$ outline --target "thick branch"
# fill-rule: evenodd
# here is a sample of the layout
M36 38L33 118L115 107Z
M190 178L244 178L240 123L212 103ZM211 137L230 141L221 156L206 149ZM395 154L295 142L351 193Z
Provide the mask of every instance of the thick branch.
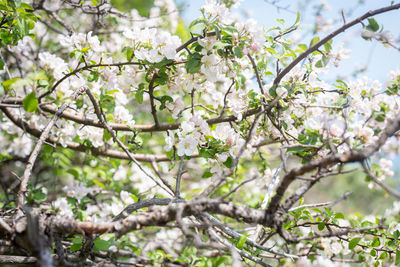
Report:
M98 148L86 146L75 142L66 141L66 147L75 151L84 152L91 151L92 154L98 156L104 156L113 158L129 160L130 159L126 153L119 151L110 149L102 148ZM11 113L9 109L4 107L0 107L0 108L9 119L17 126L28 133L38 138L39 138L43 132L31 126L20 118ZM132 154L136 160L144 162L150 162L157 161L155 162L164 161L169 161L168 157L164 155L159 155L137 154ZM57 145L61 146L61 144L56 137L52 136L47 136L46 142Z

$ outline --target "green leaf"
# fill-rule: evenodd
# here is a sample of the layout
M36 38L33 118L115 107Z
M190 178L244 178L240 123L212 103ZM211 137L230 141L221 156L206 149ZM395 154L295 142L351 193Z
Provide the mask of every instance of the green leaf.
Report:
M321 68L325 67L328 63L329 62L329 58L324 55L323 55L321 59L318 61L317 62L315 65L317 68Z
M398 249L396 249L396 256L395 265L400 265L400 250Z
M382 252L379 258L380 259L384 259L388 257L388 254L385 250L384 252Z
M293 26L297 25L300 21L300 13L298 10L296 20L294 25Z
M102 137L103 141L107 142L108 141L112 138L112 135L106 130L104 131L103 132L103 139Z
M398 230L396 230L393 234L393 238L397 240L400 236L400 231Z
M374 257L378 254L377 253L376 250L372 249L370 252L370 255Z
M190 29L194 26L198 24L201 24L206 22L206 20L204 19L197 19L193 21L192 21L189 26L189 30Z
M144 90L137 90L135 94L135 97L139 104L142 104L143 102L143 98Z
M33 199L36 203L40 203L46 200L47 198L47 196L43 191L40 187L40 189L34 190L32 191L32 195Z
M324 44L325 52L328 53L331 51L332 47L331 45L333 40L332 39L330 40Z
M205 158L209 158L213 157L214 154L210 154L212 153L207 149L203 148L201 148L199 152L199 156Z
M379 25L374 18L370 18L368 19L369 25L366 26L366 29L370 30L374 32L378 31L379 29Z
M34 92L33 92L29 94L24 98L23 103L24 109L29 112L31 112L31 113L36 111L38 107L38 101L36 97Z
M380 239L378 237L374 237L374 238L371 244L372 247L376 247L380 246L381 242L380 244Z
M201 57L202 57L199 53L195 53L190 55L188 60L185 66L187 72L191 74L193 74L199 72L201 65Z
M68 173L74 176L75 179L78 179L79 177L79 172L75 169L71 169L67 170L67 172Z
M165 95L161 97L160 100L161 101L160 110L166 109L165 108L166 102L173 102L173 98L169 96Z
M92 6L97 6L98 5L98 1L96 0L91 0Z
M99 238L97 238L94 242L94 246L99 250L108 250L111 245L109 241L106 241Z
M210 172L209 171L205 172L202 176L202 178L209 178L213 176L214 175Z
M82 245L82 239L78 237L77 238L73 238L72 241L72 246L70 247L70 251L73 252L79 251L81 249Z
M13 78L5 81L1 84L5 87L6 91L9 87L12 87L10 86L21 79L17 77L18 78Z
M88 76L88 81L90 82L97 81L99 77L99 73L96 71L91 71L89 75Z
M243 53L241 48L236 46L236 47L233 48L234 55L238 58L242 58L244 54Z
M335 214L334 218L339 219L344 219L344 215L340 212L336 213L338 214Z
M297 51L301 53L305 52L308 48L309 47L305 44L300 44L296 47L298 47Z
M97 180L93 179L92 178L92 182L97 185L99 185L102 189L106 189L105 185L101 182Z
M320 40L320 38L318 37L314 37L311 41L309 47L311 47L318 43Z
M233 158L232 157L228 157L228 159L223 163L227 168L231 168L233 162Z
M320 222L318 225L318 230L321 231L325 228L325 223L324 222Z
M352 250L355 248L360 241L362 239L359 237L355 238L352 238L354 239L350 240L348 248Z
M247 239L247 237L243 235L241 236L240 236L236 243L236 246L238 249L242 249Z
M301 147L291 147L287 149L287 152L296 152L294 153L301 152L307 150L307 148Z
M132 47L126 46L128 47L124 47L121 51L126 53L126 57L127 61L130 61L132 59L133 51Z

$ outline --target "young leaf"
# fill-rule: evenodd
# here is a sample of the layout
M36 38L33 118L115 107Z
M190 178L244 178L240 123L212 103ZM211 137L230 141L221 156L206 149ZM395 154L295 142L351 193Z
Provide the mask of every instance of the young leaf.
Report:
M370 18L368 19L369 25L366 26L366 29L370 30L374 32L378 31L379 29L379 25L374 18Z
M396 256L395 265L400 265L400 250L398 249L396 249Z
M237 240L236 245L236 246L238 249L242 249L247 239L247 237L243 235Z
M191 74L193 74L199 72L201 65L201 56L199 53L195 53L191 55L190 55L188 60L185 66L187 72Z
M23 101L23 105L25 110L32 113L36 111L38 107L38 101L36 97L34 92L32 92L25 97Z
M349 249L353 250L357 245L361 239L362 238L358 237L357 238L353 238L351 241L350 239L349 246L348 245Z

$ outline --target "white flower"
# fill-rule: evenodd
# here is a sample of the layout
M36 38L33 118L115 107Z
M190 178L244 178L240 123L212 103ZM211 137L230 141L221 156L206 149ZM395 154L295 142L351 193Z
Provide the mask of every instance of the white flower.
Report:
M210 129L208 123L198 115L195 115L190 119L191 123L192 121L197 128L198 126L202 135L206 136L210 135Z
M342 245L338 242L334 242L329 246L331 246L331 250L333 254L337 254L341 253L341 252L343 249Z
M87 139L91 141L92 145L95 147L99 147L104 145L103 136L103 134L104 130L96 127L90 126L85 126L78 130L77 134L81 140Z
M137 59L142 60L146 60L150 62L151 63L155 63L159 62L164 58L163 56L159 54L158 50L154 49L149 50L144 48L140 48L140 49L135 51L135 55Z
M214 54L209 54L211 55L204 55L201 60L201 61L206 68L212 67L213 66L217 64L218 62L219 57Z
M219 17L222 19L226 19L229 15L230 14L229 9L224 5L226 4L219 3L218 4L216 0L206 0L206 4L201 7L201 11L211 16L214 16Z
M166 144L164 147L164 150L169 151L171 150L174 144L175 139L174 136L173 132L170 130L168 130L168 134L165 138Z
M57 136L60 143L63 147L67 147L67 142L71 142L76 135L76 130L73 124L75 123L71 122L72 121L59 120L56 127L53 128L56 136Z
M64 60L48 52L43 52L38 54L38 56L41 63L44 68L48 69L53 71L53 74L56 79L61 79L64 75L63 73L67 71L68 67Z
M63 187L63 191L67 193L65 194L69 197L75 198L80 202L81 199L88 194L93 192L93 188L89 188L81 184L71 184L67 186L65 186Z
M179 141L177 148L177 153L180 157L185 155L188 156L192 156L194 153L198 144L198 140L195 139L193 135L188 135Z
M174 102L170 102L166 103L166 108L172 112L172 117L175 119L177 119L180 112L184 107L184 104L182 100L179 96L175 96L174 98L175 98Z
M226 125L219 124L216 128L215 131L212 132L212 136L216 139L218 140L225 141L230 137L233 135L235 135L234 130L230 127Z
M395 69L397 70L391 70L388 75L388 77L391 78L389 79L393 81L399 78L400 78L400 68Z
M189 133L192 133L193 132L195 128L193 127L195 126L193 122L188 121L184 121L183 123L182 121L181 128L181 133L183 136Z
M97 36L92 36L92 31L90 31L87 36L87 40L89 45L93 51L97 52L101 52L105 49L102 47L101 48L100 42Z
M392 166L392 161L384 158L382 158L381 160L380 158L379 165L382 169L390 169Z
M57 200L52 203L54 207L55 208L60 210L58 214L61 216L69 218L73 217L73 213L71 208L68 203L66 198L58 198Z
M31 139L28 135L25 134L21 136L13 139L13 140L9 146L8 148L8 152L15 155L22 157L24 157L28 156L31 152L33 143Z
M264 171L264 178L266 182L267 182L271 181L275 174L277 169L276 168L272 169L268 168Z
M380 158L379 165L380 167L386 176L391 177L395 174L394 173L391 169L392 167L392 161L387 159L382 158L381 160Z
M122 190L120 193L120 197L123 202L127 205L135 203L134 202L134 200L132 198L130 193L126 191Z
M217 158L219 162L223 163L228 159L229 155L230 154L226 152L222 152L224 153L218 154Z
M280 88L279 86L276 90L276 94L281 97L287 96L286 95L288 92L286 88L280 86Z
M114 180L118 181L126 178L127 176L127 172L126 168L121 165L120 165L117 171L114 173L113 178Z
M130 124L134 124L135 122L133 119L133 117L126 108L120 105L119 105L115 107L114 112L114 121L118 123L125 123L129 122Z

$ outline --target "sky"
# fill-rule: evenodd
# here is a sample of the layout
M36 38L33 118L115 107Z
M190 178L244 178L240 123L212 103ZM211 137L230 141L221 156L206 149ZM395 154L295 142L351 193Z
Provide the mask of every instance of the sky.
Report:
M265 25L266 29L270 28L277 25L276 19L281 18L285 20L287 26L292 25L296 19L296 12L300 11L301 19L300 26L303 28L296 32L304 39L304 43L308 44L311 39L311 34L306 35L305 32L311 28L314 23L315 17L315 6L324 1L330 7L322 13L324 19L330 19L335 22L331 30L317 35L321 38L339 27L343 25L341 10L345 13L346 20L347 22L362 15L368 11L390 5L392 1L386 0L365 0L363 4L359 5L357 0L309 0L304 4L307 1L287 0L274 1L282 8L278 9L275 5L271 4L274 0L244 0L239 7L233 11L243 14L249 14L250 17ZM390 71L400 67L400 51L393 48L387 48L377 41L367 41L361 38L360 34L363 26L359 24L334 39L333 47L337 46L340 42L344 42L344 48L351 50L349 59L343 59L338 68L332 67L326 78L332 80L337 78L348 79L354 79L351 75L356 69L360 69L363 66L367 66L367 70L357 77L365 75L375 80L379 80L383 83L388 80L388 74ZM383 27L383 31L389 31L397 41L400 39L400 10L395 10L374 17L380 26ZM184 19L189 22L197 18L201 15L200 8L206 1L200 0L187 0L185 10L183 14Z

